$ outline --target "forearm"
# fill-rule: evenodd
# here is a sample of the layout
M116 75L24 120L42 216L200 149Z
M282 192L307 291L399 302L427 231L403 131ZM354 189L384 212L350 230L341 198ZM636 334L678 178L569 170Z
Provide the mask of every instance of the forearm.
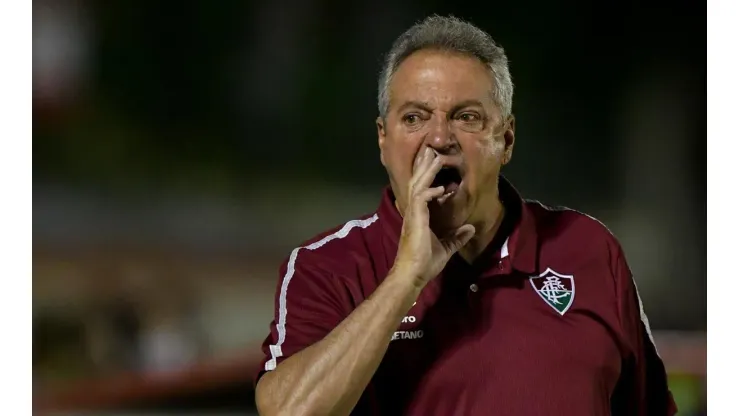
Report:
M257 388L257 404L262 414L288 414L292 415L317 414L347 415L351 412L379 365L387 349L393 333L418 296L420 290L411 283L412 279L391 274L386 279L367 300L361 304L343 321L322 340L285 360L273 371L264 375Z

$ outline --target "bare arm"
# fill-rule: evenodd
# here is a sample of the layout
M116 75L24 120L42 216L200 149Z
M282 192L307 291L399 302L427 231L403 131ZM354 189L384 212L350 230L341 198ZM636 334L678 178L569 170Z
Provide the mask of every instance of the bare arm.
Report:
M258 411L263 415L346 415L351 412L379 365L387 349L393 333L420 293L410 278L400 278L391 273L369 298L361 304L339 325L323 339L285 360L274 370L265 374L258 383L256 394Z
M322 339L288 358L261 378L257 385L256 398L258 409L262 415L347 415L352 411L379 365L395 331L427 282L439 274L452 255L470 240L476 231L472 225L464 225L444 239L439 240L429 228L429 213L427 204L433 199L443 197L444 187L429 188L442 165L431 149L426 148L423 156L417 157L414 174L409 185L410 200L404 218L397 256L392 270L380 286L346 318Z

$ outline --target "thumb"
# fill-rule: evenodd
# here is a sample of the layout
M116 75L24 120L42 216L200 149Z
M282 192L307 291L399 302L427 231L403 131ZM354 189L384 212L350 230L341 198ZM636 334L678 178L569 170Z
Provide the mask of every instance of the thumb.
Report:
M464 246L471 240L475 233L475 227L470 224L465 224L457 229L450 237L446 239L442 242L447 250L449 256L451 256L459 250Z

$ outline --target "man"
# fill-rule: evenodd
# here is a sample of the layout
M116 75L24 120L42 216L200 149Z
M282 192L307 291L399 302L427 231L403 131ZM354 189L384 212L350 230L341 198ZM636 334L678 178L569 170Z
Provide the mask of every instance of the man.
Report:
M457 19L434 16L410 28L393 44L380 77L377 128L381 162L388 171L390 184L376 213L321 234L293 251L282 267L276 297L274 321L263 348L266 356L258 378L256 397L259 411L265 415L612 415L671 415L676 411L666 380L665 369L655 349L633 280L618 241L601 223L576 211L552 209L535 202L525 202L499 172L511 160L515 139L512 106L513 88L505 54L484 31Z

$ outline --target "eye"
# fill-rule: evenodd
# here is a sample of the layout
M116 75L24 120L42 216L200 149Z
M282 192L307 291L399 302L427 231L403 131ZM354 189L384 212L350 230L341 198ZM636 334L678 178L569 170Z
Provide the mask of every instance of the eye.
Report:
M479 112L470 110L466 110L455 114L454 120L454 124L459 128L464 131L472 133L477 133L483 130L485 126L484 116Z
M402 117L403 122L407 125L412 126L419 123L421 121L421 117L417 114L413 113L409 114L407 114Z
M478 114L469 112L459 114L458 118L462 121L468 123L480 122L481 118Z

